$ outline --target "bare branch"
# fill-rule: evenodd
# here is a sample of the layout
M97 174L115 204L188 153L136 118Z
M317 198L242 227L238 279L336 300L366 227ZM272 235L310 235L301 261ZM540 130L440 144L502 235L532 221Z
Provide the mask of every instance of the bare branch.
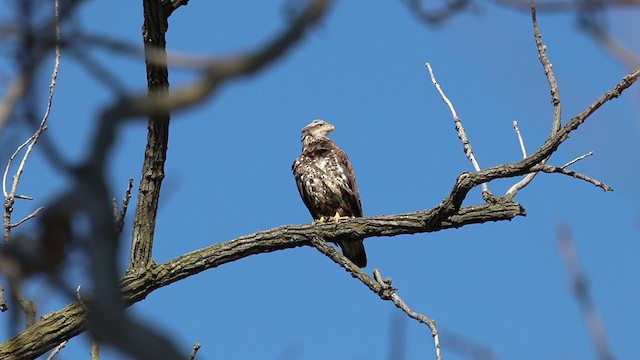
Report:
M435 320L431 319L424 315L413 311L397 294L397 289L392 288L391 283L391 279L383 279L379 269L374 269L374 277L381 286L392 289L393 293L391 296L391 300L394 304L397 307L407 314L410 318L414 319L423 324L427 325L431 331L432 337L433 337L437 360L442 360L441 347L439 339L439 332L438 332Z
M194 343L192 351L189 357L189 360L194 360L197 353L201 347L202 346L198 343Z
M562 166L560 167L563 169L564 169L575 163L584 159L587 157L591 156L593 155L593 151L589 151L591 152L584 154L577 158L570 161Z
M182 6L186 6L187 5L189 0L162 0L162 5L165 18L167 18L176 10L180 7Z
M8 308L4 293L4 287L0 286L0 312L4 312L8 310Z
M60 49L58 44L60 39L60 17L59 0L54 0L54 24L56 44L55 49L54 64L51 76L48 98L45 113L36 132L16 150L9 160L3 176L4 212L3 210L4 240L6 244L10 241L11 217L19 183L27 161L34 147L42 133L46 130L46 123L50 115L56 83L60 65ZM6 180L12 161L26 145L26 150L22 159L14 176L10 192L7 193L6 186Z
M553 67L546 53L546 46L542 41L542 37L538 25L537 20L535 0L530 0L530 4L532 20L534 32L534 36L539 56L539 60L543 67L550 88L551 100L554 110L553 119L549 138L554 137L560 131L561 127L562 108L558 86L553 71ZM513 197L523 188L527 186L535 177L538 173L530 173L523 179L508 189L505 196ZM539 162L544 165L551 155L550 153L548 157Z
M26 320L26 327L28 328L34 325L36 322L37 309L36 308L35 303L23 296L19 288L19 284L14 281L11 281L11 293L13 297L18 304L19 308L24 312Z
M458 115L452 103L444 93L436 79L430 64L426 62L426 66L430 74L431 79L442 99L448 106L452 114L457 134L463 145L463 149L465 154L472 164L475 171L480 171L480 167L478 162L475 157L471 144L466 134L466 132ZM483 183L482 185L483 198L489 196L490 194L487 183Z
M432 210L392 216L383 216L353 219L336 224L285 226L240 237L234 240L215 244L206 248L183 255L163 264L152 267L147 271L127 276L121 281L122 300L127 306L142 300L155 290L206 270L256 254L270 252L302 246L311 246L311 239L315 237L332 239L338 237L345 238L383 236L390 236L423 232L432 232L490 221L508 220L525 213L520 205L511 202L502 204L488 204L462 208L455 214L447 218L438 220L439 212ZM86 314L82 306L78 301L50 314L20 334L0 345L0 358L4 360L18 360L37 357L55 346L65 339L69 339L85 330ZM373 281L369 285L381 292L386 293L377 282ZM42 339L36 344L32 344L25 339ZM346 260L353 267L352 263Z
M516 133L520 146L523 157L524 158L528 157L527 156L525 145L519 128L518 121L516 120L514 120L513 124L514 130Z
M96 338L92 338L91 348L90 355L91 360L99 360L100 358L100 342Z
M583 174L568 170L562 167L551 166L546 164L532 167L531 171L541 171L547 173L558 173L570 176L590 183L606 191L613 191L613 188L600 181L594 179Z
M129 266L127 271L144 271L151 261L153 243L161 186L165 174L164 169L168 145L169 133L170 112L168 110L148 113L148 131L141 177L139 185L132 235ZM148 95L149 99L169 95L169 83L167 66L155 64L149 61L148 53L152 50L159 52L160 59L166 63L166 40L165 36L168 25L162 4L155 0L143 0L144 17L143 34L143 41L145 48L145 55Z
M575 298L578 304L582 315L586 323L588 332L598 358L602 360L613 360L614 358L609 347L603 323L593 300L590 295L588 282L584 274L581 269L580 263L573 241L570 229L565 226L560 226L557 231L557 240L561 256L571 280L572 287Z
M347 271L352 276L360 281L383 300L389 300L393 302L395 306L402 310L410 317L426 325L430 328L434 340L437 360L442 359L439 337L435 321L410 309L397 294L396 289L392 287L390 279L382 279L379 269L374 269L374 279L363 272L360 268L331 246L321 237L317 236L311 236L310 240L312 245L318 250Z
M54 349L47 358L47 360L53 360L56 355L66 346L67 342L66 340L62 342L56 347Z
M44 209L44 207L38 207L36 210L24 218L15 223L11 224L10 225L11 228L16 227L29 220L33 218L38 215L38 213Z
M20 152L23 148L27 146L33 140L35 136L35 134L30 137L18 147L10 157L8 161L7 165L3 174L3 194L5 198L9 196L9 192L7 190L7 185L6 187L7 182L6 180L12 163L15 158ZM13 184L12 187L13 189Z
M120 210L118 211L116 202L116 230L119 235L122 232L129 203L131 197L131 193L133 185L133 178L130 178L128 184L122 203Z

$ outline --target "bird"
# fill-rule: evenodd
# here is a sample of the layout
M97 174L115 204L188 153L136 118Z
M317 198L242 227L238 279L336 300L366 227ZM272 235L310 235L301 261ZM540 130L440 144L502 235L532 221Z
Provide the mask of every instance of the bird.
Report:
M360 197L353 168L346 153L328 137L328 133L335 130L335 126L319 119L313 121L303 128L301 134L302 151L292 165L292 170L300 196L313 218L315 223L323 223L329 221L336 222L354 217L363 217ZM345 256L360 268L366 267L367 261L363 239L337 239L336 241Z

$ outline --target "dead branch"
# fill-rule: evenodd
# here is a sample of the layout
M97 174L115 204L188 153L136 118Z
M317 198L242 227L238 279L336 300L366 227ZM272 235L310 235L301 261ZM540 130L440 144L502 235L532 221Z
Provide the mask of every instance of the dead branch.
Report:
M432 210L399 215L358 218L336 224L285 226L240 237L231 241L219 243L181 256L163 264L152 267L145 272L126 276L120 283L122 302L127 306L142 300L155 290L206 270L253 255L303 246L311 246L311 239L315 237L326 238L336 238L390 236L405 234L432 232L490 221L510 220L517 216L525 215L524 209L517 203L510 202L502 204L488 204L463 208L450 217L438 222L434 219L438 214ZM64 308L47 315L34 325L15 337L0 345L0 358L8 360L30 358L36 357L51 349L64 340L73 337L86 329L86 313L81 303L77 301ZM375 281L370 285L384 293L385 291Z
M453 118L457 134L463 145L463 149L465 154L471 163L475 171L480 171L480 166L474 154L471 143L466 134L466 131L459 116L452 103L444 93L436 79L430 64L426 62L426 66L430 74L431 80L442 99L447 105L450 110ZM491 194L486 183L481 184L483 195L485 199L491 196Z

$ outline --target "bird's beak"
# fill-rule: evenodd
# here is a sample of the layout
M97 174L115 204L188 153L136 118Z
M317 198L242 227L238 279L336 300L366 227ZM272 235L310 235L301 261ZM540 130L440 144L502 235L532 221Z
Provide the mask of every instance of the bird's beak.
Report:
M330 124L327 124L326 132L327 130L327 132L331 132L335 130L336 129L334 125Z

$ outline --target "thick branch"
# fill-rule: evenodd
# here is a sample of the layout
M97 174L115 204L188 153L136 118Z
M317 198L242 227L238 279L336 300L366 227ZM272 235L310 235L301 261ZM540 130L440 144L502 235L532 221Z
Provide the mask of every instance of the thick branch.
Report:
M232 241L215 244L206 248L186 254L163 264L154 267L145 272L129 275L121 281L123 301L128 305L142 300L155 290L206 270L252 255L302 246L311 246L311 237L331 238L395 236L396 235L431 232L491 221L510 220L517 216L526 215L524 210L518 203L508 202L503 204L489 204L463 208L452 216L440 222L434 222L433 218L437 215L434 210L430 210L401 215L360 218L337 224L285 226L240 237ZM85 330L86 315L83 307L78 301L60 310L50 314L22 333L0 345L0 358L8 360L34 358L53 348L63 341L76 335Z
M157 211L162 181L164 177L164 166L166 159L169 130L170 115L168 111L159 111L148 114L148 132L141 178L139 186L133 229L129 269L131 271L143 271L147 266L151 258ZM143 39L144 40L148 93L148 98L158 98L169 94L168 70L166 65L166 41L165 36L168 25L161 2L152 0L143 0L144 14ZM155 56L161 56L163 61L159 64L148 60L148 54L155 50Z

